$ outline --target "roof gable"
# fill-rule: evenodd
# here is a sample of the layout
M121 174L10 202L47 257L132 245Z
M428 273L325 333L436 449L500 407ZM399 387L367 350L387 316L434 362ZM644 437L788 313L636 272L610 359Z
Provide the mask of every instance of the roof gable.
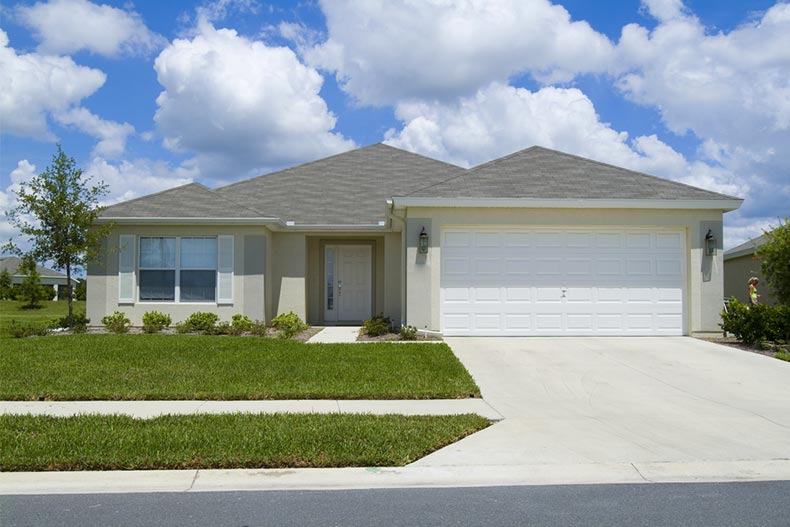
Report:
M651 199L674 200L731 200L736 198L573 155L537 146L533 146L473 168L454 178L419 190L409 195L416 197L477 198L573 199Z
M21 275L22 273L18 272L22 262L21 258L14 256L4 256L0 258L0 271L7 270L12 275ZM46 277L51 278L66 278L65 274L42 266L37 264L36 269L38 273L42 278Z

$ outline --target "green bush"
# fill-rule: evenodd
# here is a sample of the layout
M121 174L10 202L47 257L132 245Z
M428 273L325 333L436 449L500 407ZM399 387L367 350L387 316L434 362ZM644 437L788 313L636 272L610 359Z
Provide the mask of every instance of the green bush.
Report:
M267 327L265 322L258 321L254 321L252 326L249 331L252 335L262 337L267 337Z
M281 338L289 339L301 332L309 328L309 327L299 316L292 312L281 314L276 317L272 320L271 326L279 331L278 336Z
M418 331L416 327L411 325L403 325L400 329L400 336L402 340L409 340L409 341L417 339L417 331Z
M128 332L131 322L125 315L123 312L116 311L111 315L109 315L102 318L102 322L109 331L113 333L124 333Z
M224 321L213 325L204 331L204 335L237 335L241 332L236 332L230 322Z
M248 316L239 314L234 314L232 317L232 326L235 333L233 334L240 334L246 332L250 332L255 324Z
M25 323L12 319L8 325L8 334L15 338L24 338L32 336L46 336L50 330L46 324L36 323Z
M391 319L380 314L364 321L362 328L363 333L369 336L378 336L386 334L390 332L393 325Z
M63 328L69 328L74 333L85 333L90 320L84 313L74 313L72 319L72 324L70 327L67 314L66 316L54 319L49 325L50 329Z
M742 303L732 297L727 303L727 309L723 310L721 314L722 322L721 326L723 330L734 335L739 340L749 345L761 345L765 340L778 341L787 341L790 337L790 308L786 306L769 306L764 304L748 305Z
M217 314L208 312L195 312L188 317L185 322L190 329L187 331L210 331L212 327L216 324L219 318Z
M149 333L156 333L167 327L173 322L169 315L156 311L151 311L149 312L145 312L142 318L144 332Z
M193 331L192 327L185 321L181 321L183 322L177 322L174 326L175 329L178 334L184 334Z

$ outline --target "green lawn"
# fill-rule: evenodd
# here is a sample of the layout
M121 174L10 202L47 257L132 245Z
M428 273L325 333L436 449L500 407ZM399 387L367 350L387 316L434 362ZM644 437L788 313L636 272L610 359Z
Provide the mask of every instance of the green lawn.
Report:
M41 302L42 308L29 310L21 307L27 302L6 300L0 301L0 337L8 337L7 329L11 320L15 320L26 323L46 323L56 318L66 317L68 311L68 302L63 300L55 301L47 301ZM85 314L85 301L73 301L74 314Z
M403 399L458 398L480 395L479 388L446 344L404 343L312 344L268 338L183 335L108 335L67 335L3 340L0 356L0 400L139 400L204 399L234 400L253 399Z
M0 420L0 471L176 469L216 468L346 467L351 466L403 466L463 437L489 426L488 420L476 415L423 416L328 414L226 414L207 415L164 416L152 419L136 419L126 416L87 415L67 417L1 415Z

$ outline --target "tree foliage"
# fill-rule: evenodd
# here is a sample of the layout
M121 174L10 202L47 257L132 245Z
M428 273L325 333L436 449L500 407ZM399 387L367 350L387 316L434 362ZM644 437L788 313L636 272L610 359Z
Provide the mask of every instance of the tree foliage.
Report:
M22 183L18 194L18 205L7 212L8 219L28 240L32 247L30 254L34 260L52 262L55 268L66 271L68 286L68 320L73 321L71 273L97 258L101 239L107 235L112 227L109 223L95 227L94 222L103 209L99 204L99 198L108 192L105 183L91 184L90 178L84 178L82 170L77 167L73 158L67 156L57 144L57 151L48 167L28 183ZM10 241L6 249L21 255L20 248Z
M12 278L10 273L7 269L3 269L0 273L0 300L12 299L13 292L12 285Z
M41 280L40 275L37 270L37 266L36 262L31 255L24 255L18 271L26 276L20 285L20 295L21 299L27 301L26 307L32 309L40 307L40 302L46 298L47 292L45 288L41 286Z
M771 287L780 304L790 304L790 219L786 219L771 231L765 233L766 241L757 250L757 255L761 262L761 270L767 282Z

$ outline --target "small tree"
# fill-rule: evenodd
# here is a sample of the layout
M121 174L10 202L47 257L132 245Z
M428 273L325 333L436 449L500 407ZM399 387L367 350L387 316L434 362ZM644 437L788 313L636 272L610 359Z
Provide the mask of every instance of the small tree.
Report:
M67 156L57 144L57 152L52 159L52 164L28 183L23 183L18 193L18 205L7 212L8 220L28 239L32 246L31 254L36 260L53 262L55 268L66 271L68 294L68 324L73 325L72 271L84 266L97 257L101 239L110 233L112 225L93 226L103 208L98 205L99 198L107 193L107 184L101 183L91 186L90 179L83 178L83 171L77 168L73 158ZM20 250L12 241L4 248L19 254ZM36 221L29 221L31 215Z
M790 305L790 220L786 218L779 226L766 233L766 241L757 250L757 255L761 262L761 270L780 303Z
M3 269L0 273L0 300L6 300L12 298L12 279L10 273L7 269Z
M31 255L25 255L22 259L19 269L25 276L20 286L20 295L22 299L27 301L26 307L31 309L40 308L39 302L46 298L46 291L41 285L41 279L37 269L37 264Z

